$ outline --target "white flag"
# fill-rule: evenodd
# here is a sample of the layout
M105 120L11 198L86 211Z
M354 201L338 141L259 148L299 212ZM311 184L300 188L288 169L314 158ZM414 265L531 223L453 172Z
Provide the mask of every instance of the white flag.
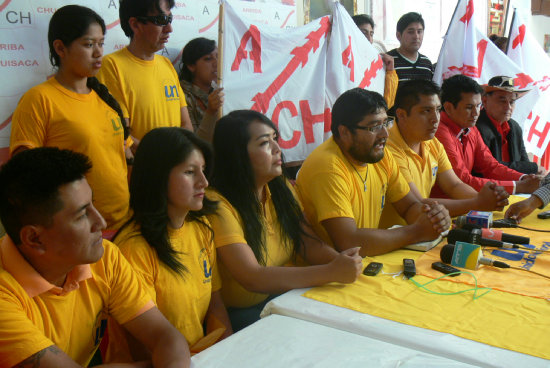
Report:
M540 157L544 154L550 140L550 59L537 42L530 32L529 27L522 14L516 10L511 25L507 54L523 71L513 82L521 88L531 88L532 90L528 95L518 100L514 114L518 111L527 118L523 122L523 135L527 151L531 152Z
M359 29L345 9L340 3L334 3L332 31L327 54L327 104L330 108L339 96L347 90L358 87L376 91L383 95L384 90L385 74L383 62L377 51Z
M330 128L330 110L324 107L325 88L327 38L330 28L330 21L328 16L320 18L304 26L291 29L284 29L254 24L246 19L239 17L227 1L224 5L223 55L223 83L225 90L224 114L237 109L251 109L262 112L278 125L280 136L279 143L288 162L304 160L311 151L329 136Z

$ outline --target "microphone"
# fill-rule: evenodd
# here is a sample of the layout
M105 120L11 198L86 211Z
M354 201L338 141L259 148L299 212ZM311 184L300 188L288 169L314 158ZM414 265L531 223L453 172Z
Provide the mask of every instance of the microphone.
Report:
M466 223L456 227L458 228L466 230L481 229L481 237L488 239L501 240L499 241L506 242L516 244L520 244L524 245L526 244L530 244L530 238L528 237L521 236L510 234L505 233L500 230L482 228L476 225ZM494 221L493 225L496 223Z
M466 224L476 225L482 228L488 228L492 226L493 216L492 212L474 211L470 211L467 215L463 216L458 216L455 221L456 227L461 227Z
M456 244L448 244L442 247L440 254L441 260L445 263L451 264L452 266L476 270L480 264L487 265L499 268L510 268L510 265L500 261L498 261L482 256L481 246L465 242L457 241Z
M485 246L497 247L506 248L519 248L519 246L517 245L502 241L483 237L483 236L482 229L481 229L475 228L469 231L464 229L454 229L449 231L448 237L448 242L453 244L459 241ZM484 231L489 229L483 229Z

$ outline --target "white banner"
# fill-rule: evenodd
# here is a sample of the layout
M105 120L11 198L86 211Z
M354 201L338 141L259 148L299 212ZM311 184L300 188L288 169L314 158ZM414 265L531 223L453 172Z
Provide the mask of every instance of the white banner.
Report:
M358 87L376 91L383 95L384 91L385 73L382 60L377 51L371 44L355 24L350 16L341 4L335 3L331 36L329 42L327 60L327 105L331 108L337 98L344 92L354 87Z
M525 97L518 101L516 109L523 109L522 113L528 116L523 123L523 136L527 150L540 157L543 155L550 141L550 59L531 34L529 27L522 13L516 9L511 26L507 54L524 72L520 80L516 79L515 83L520 84L520 88L530 88L534 90ZM540 97L531 110L529 105L523 103L523 99L532 98L540 93Z
M224 6L223 57L223 83L225 90L224 114L237 109L251 109L262 112L277 124L280 131L280 145L288 162L303 160L314 147L324 140L330 121L324 106L327 38L330 28L329 16L325 16L299 28L284 30L278 28L258 25L238 16L233 7L227 2Z
M86 6L95 10L105 21L107 29L104 51L104 55L123 48L129 43L120 26L118 16L119 0L74 0L70 2L59 0L0 0L0 77L2 81L0 85L0 163L6 161L8 152L11 116L22 94L33 86L43 82L55 72L49 61L49 50L47 40L47 33L49 21L56 9L69 3ZM196 37L203 37L218 40L218 19L219 5L218 0L178 0L172 11L174 18L172 25L174 30L166 47L160 53L170 58L178 70L181 50L188 41ZM296 27L297 22L295 0L274 0L258 2L231 0L238 14L265 24L286 29Z

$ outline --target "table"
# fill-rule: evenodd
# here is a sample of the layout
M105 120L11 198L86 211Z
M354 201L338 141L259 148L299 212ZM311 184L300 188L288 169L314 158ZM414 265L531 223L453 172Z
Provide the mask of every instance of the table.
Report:
M302 296L309 288L291 291L271 301L262 312L262 316L278 314L297 318L419 351L482 367L550 367L550 361L530 355L500 348L447 333L398 322L392 319L399 320L400 314L406 311L396 309L394 316L383 318L315 300ZM539 299L536 310L529 310L527 314L531 315L527 329L536 326L537 330L533 338L548 334L550 327L546 316L550 316L550 302ZM334 293L340 295L347 290L353 290L354 295L360 294L362 290L366 293L367 289L358 289L357 283L350 285L337 285L311 289L320 290L326 294ZM433 295L424 298L431 301L420 307L439 314L444 313L435 300ZM502 305L486 304L494 297L488 296L480 305L484 305L483 310L479 310L480 316L491 314L490 308L504 307ZM400 250L392 253L403 258L416 258L420 255L412 251ZM378 299L366 304L374 310L384 302L384 295L378 295ZM533 218L540 211L536 210L529 218L524 220L523 225L532 226L537 223ZM410 296L414 292L409 286L407 293L392 293L393 299ZM521 303L517 303L518 298L529 298L510 293L509 299L515 303L516 308L522 308ZM383 283L371 284L381 292L385 292ZM410 305L404 298L401 305L404 309ZM544 323L538 323L538 316L544 316ZM517 233L517 229L505 229L512 233ZM502 218L502 213L496 213L495 218ZM378 261L382 260L384 256L374 257ZM485 329L484 325L473 328ZM493 295L503 292L492 291ZM371 289L369 296L375 296ZM543 227L550 228L544 222ZM381 277L391 278L387 274ZM495 333L495 339L501 338Z
M414 368L436 367L451 368L473 367L472 365L405 347L294 318L278 315L270 315L200 353L192 357L192 367L293 367L341 367Z

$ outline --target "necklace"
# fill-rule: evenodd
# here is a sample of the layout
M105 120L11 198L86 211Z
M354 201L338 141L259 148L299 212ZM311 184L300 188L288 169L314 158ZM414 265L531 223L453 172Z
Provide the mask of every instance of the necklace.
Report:
M359 177L363 184L364 190L365 193L367 189L367 187L366 183L368 176L368 172L369 168L367 163L367 170L364 180L358 171L352 163L346 158L346 159L350 164Z

